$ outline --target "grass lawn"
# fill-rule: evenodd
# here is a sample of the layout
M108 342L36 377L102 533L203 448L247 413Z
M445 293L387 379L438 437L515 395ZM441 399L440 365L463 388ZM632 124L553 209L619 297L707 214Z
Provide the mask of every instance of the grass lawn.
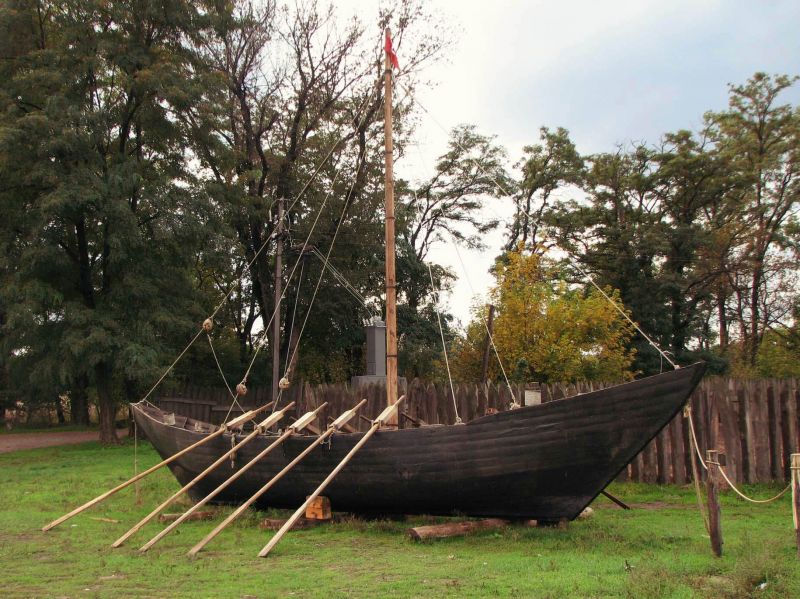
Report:
M421 544L410 541L404 531L410 526L430 519L416 518L403 522L351 520L288 534L267 560L255 556L272 533L261 531L256 524L263 515L254 513L220 534L196 559L187 558L186 551L214 526L215 522L187 522L143 556L136 549L164 525L153 522L122 548L110 549L110 544L178 485L166 469L140 482L138 505L133 487L44 534L39 527L132 475L133 444L104 449L94 442L85 444L0 455L0 593L4 596L287 597L437 597L441 596L594 597L800 597L800 571L795 551L789 495L769 506L750 506L727 493L723 495L724 557L712 558L692 489L617 483L609 490L630 503L664 502L655 509L620 510L604 500L595 503L595 517L572 523L567 530L511 527L500 531ZM157 463L157 455L147 443L139 443L140 468ZM775 490L761 485L748 490L763 496Z

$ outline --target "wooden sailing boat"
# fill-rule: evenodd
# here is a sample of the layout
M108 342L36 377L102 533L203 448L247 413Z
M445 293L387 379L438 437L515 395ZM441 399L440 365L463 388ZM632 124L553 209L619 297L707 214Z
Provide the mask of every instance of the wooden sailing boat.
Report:
M704 364L695 365L587 394L481 417L461 426L432 425L414 429L380 428L329 484L325 492L336 510L366 513L394 513L459 514L554 521L576 517L680 410L703 375ZM237 464L248 464L248 470L227 485L232 470L218 467L193 486L190 495L200 499L226 485L213 501L242 503L316 442L314 436L289 435L281 449L251 463L266 447L274 443L279 434L265 432L239 450ZM349 433L336 430L323 445L288 470L254 505L295 508L359 445L366 433ZM385 97L386 249L387 407L397 403L397 355L394 206L392 163L392 53L387 41L384 84ZM132 407L136 421L164 459L216 433L214 425L176 417L142 401ZM168 464L182 485L205 471L241 437L234 431L227 431Z

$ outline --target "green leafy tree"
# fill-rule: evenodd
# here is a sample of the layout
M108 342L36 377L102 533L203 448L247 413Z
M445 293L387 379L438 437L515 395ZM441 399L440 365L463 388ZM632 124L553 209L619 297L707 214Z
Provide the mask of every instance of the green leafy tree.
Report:
M541 256L520 250L508 253L506 263L498 263L497 282L492 299L497 309L493 337L499 355L507 374L519 380L532 380L544 382L561 382L583 380L615 381L631 377L634 352L628 347L633 328L600 293L592 291L585 294L579 289L572 289L564 282L552 286L553 273L546 272ZM468 371L460 370L459 376L474 372L476 359L479 355L477 341L482 338L483 322L473 322L468 329L467 340L455 362L460 367L468 366ZM499 366L495 360L490 360L492 378L500 378ZM612 297L619 303L619 295L612 293Z
M190 191L193 180L187 169L183 149L184 133L173 114L192 98L192 57L184 45L185 36L192 33L201 15L185 2L119 3L79 1L54 3L20 2L2 18L30 22L26 42L12 60L3 62L0 133L0 204L3 208L3 305L8 306L3 338L6 352L27 365L28 389L43 384L56 390L73 387L84 397L89 381L97 393L102 442L115 442L114 416L117 398L134 399L146 381L154 380L165 352L175 351L174 339L186 336L187 318L197 313L191 299L189 267L203 209L202 198Z

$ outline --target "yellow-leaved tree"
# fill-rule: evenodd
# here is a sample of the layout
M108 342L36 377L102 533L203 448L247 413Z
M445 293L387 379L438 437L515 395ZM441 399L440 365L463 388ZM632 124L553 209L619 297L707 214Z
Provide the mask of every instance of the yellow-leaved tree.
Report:
M492 292L492 302L496 307L493 338L497 351L508 376L516 381L571 382L582 380L615 381L632 378L631 365L635 354L629 343L633 332L632 327L606 298L596 290L571 289L565 282L551 284L552 274L543 264L541 256L519 249L507 254L507 262L498 264L495 274L497 283ZM464 337L456 347L454 363L459 379L477 381L480 377L481 359L485 330L483 322L486 307L478 307ZM501 374L496 356L491 352L489 376L497 381ZM609 289L605 291L622 308L618 293Z

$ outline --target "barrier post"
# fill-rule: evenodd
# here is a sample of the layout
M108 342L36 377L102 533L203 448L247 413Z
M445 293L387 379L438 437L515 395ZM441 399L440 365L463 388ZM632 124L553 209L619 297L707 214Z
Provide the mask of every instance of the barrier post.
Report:
M718 494L721 477L719 470L720 465L724 462L724 455L715 450L707 450L706 461L708 467L707 486L708 513L709 519L709 531L712 550L715 556L721 557L723 543L721 527L721 513Z

